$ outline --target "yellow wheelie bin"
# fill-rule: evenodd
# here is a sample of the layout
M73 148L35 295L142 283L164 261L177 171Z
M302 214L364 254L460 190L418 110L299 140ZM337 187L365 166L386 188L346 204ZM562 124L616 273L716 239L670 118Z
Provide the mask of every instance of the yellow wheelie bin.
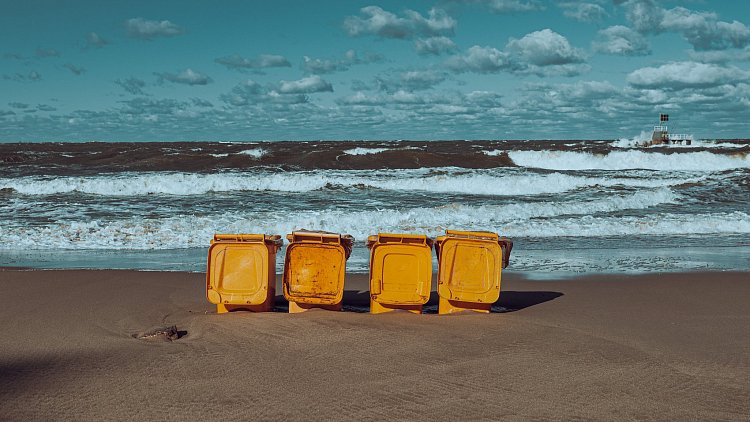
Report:
M286 236L290 243L287 247L285 261L283 277L283 289L285 298L289 301L289 313L303 312L311 308L321 308L331 310L341 310L343 297L346 261L350 256L354 239L352 236L326 232L296 231Z
M283 242L280 235L248 234L216 234L209 247L206 283L206 296L209 302L217 305L217 313L223 313L240 309L258 312L272 310L275 293L275 267L276 255Z
M500 298L501 272L508 264L513 244L511 240L491 232L481 232L446 230L446 235L437 238L435 244L439 265L438 278L439 314L448 314L467 310L488 313L492 304Z
M422 312L422 306L429 300L431 288L432 270L432 250L433 240L424 235L380 233L369 237L367 245L370 250L370 305L371 313L376 314L388 312L400 309L419 314Z

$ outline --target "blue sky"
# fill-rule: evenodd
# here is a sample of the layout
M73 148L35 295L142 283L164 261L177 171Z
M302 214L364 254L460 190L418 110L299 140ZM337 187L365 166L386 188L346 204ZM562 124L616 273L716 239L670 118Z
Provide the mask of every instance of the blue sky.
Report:
M669 112L674 129L707 138L750 137L750 3L744 1L570 0L563 1L519 0L410 1L408 7L397 1L284 1L126 1L3 1L0 16L0 141L117 141L362 139L611 139L635 136L652 125L659 112Z

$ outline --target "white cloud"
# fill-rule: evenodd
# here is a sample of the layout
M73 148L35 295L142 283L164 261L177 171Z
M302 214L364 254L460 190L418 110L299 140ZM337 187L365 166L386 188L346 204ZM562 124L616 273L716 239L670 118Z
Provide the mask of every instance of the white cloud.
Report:
M281 81L280 85L279 92L283 94L302 94L322 92L333 92L332 85L317 75L307 77L294 81Z
M114 82L120 86L126 91L132 94L137 95L147 95L143 90L146 84L145 81L133 77L123 80L118 79Z
M470 2L475 2L485 4L493 13L504 13L527 12L544 10L544 7L540 1L536 0L470 0Z
M212 81L212 79L206 75L189 68L177 74L169 73L157 73L161 80L166 80L175 83L190 85L206 85Z
M282 110L286 107L308 103L309 100L307 96L301 93L281 93L263 86L252 80L247 80L235 86L230 93L221 95L220 98L223 102L235 107L256 107L265 110L269 107L275 108L277 110Z
M347 97L342 97L337 99L337 103L344 105L380 105L384 102L380 95L369 95L363 92L359 91Z
M308 56L304 56L303 59L302 68L306 71L315 74L320 74L333 73L333 72L346 70L350 67L337 60L322 59L312 58Z
M215 59L215 62L223 65L228 68L236 70L253 69L277 67L290 67L291 63L284 57L280 55L263 54L258 56L257 58L246 58L236 54L234 55L222 57Z
M35 53L36 57L43 58L55 57L59 57L60 55L59 51L55 49L51 49L37 48Z
M395 92L391 95L391 99L396 103L403 104L425 104L425 99L421 96L417 94L410 92L400 90Z
M724 63L732 61L750 61L750 45L741 50L724 50L702 51L689 51L688 54L691 60L703 62L716 63Z
M20 73L8 74L4 74L3 77L4 80L9 80L19 82L36 82L42 80L42 75L36 71L31 71L25 74Z
M429 11L426 18L416 11L408 10L404 13L406 17L400 17L377 6L368 6L359 10L363 16L349 16L344 21L344 29L350 36L369 35L375 35L386 38L408 39L417 36L431 36L452 35L457 22L443 10L434 8Z
M191 100L194 106L208 108L213 107L213 105L210 101L203 99L195 97L194 96Z
M695 12L682 7L678 7L665 11L661 25L664 30L682 33L686 40L698 50L705 50L724 49L732 47L739 48L746 46L750 43L750 29L742 23L735 20L731 23L718 20L718 16L714 13L706 12Z
M627 82L632 86L637 88L679 90L691 88L707 88L725 85L733 85L750 80L750 72L733 67L725 67L713 64L690 62L675 62L656 67L645 67L632 72L627 77Z
M396 75L388 75L376 77L375 82L378 89L391 93L398 91L410 92L412 91L427 90L443 82L446 78L446 73L432 69L422 69L420 70L413 70L401 72Z
M676 32L680 34L697 50L719 50L731 48L741 48L750 45L750 28L741 22L735 20L731 22L721 21L716 13L711 12L695 11L682 7L667 9L659 7L655 0L628 0L622 3L626 10L626 16L636 30L642 33Z
M436 37L432 37L421 39L417 39L415 42L415 49L419 55L438 55L456 50L456 45L450 38L443 36L438 36Z
M572 47L566 38L548 29L530 33L519 40L511 38L503 51L490 47L472 46L465 54L452 56L444 63L447 68L457 73L467 72L482 73L495 73L503 71L520 74L533 74L539 76L575 76L589 70L589 66L582 63L586 60L583 51L577 48Z
M469 48L465 54L451 57L446 63L447 67L455 72L495 73L504 70L509 70L512 66L509 54L492 47L483 47L475 45Z
M158 21L154 20L149 20L140 17L129 19L124 23L129 36L135 38L150 40L159 37L170 37L182 34L184 31L181 27L167 20Z
M439 115L445 118L460 115L466 118L476 118L482 115L490 115L496 113L501 106L500 99L500 94L488 91L474 91L467 93L463 93L456 91L445 91L438 93L416 93L403 90L398 90L391 93L380 93L372 95L361 92L335 100L338 105L349 107L368 107L374 110L385 109L398 112L403 118L407 118L415 123L425 120L425 116L432 115Z
M101 37L96 32L91 32L86 35L86 39L87 47L94 48L100 48L105 46L110 43Z
M562 2L558 3L558 6L563 9L563 15L569 18L582 22L594 22L599 21L609 15L604 8L598 4L585 2L569 2Z
M647 55L651 53L648 43L645 37L639 33L625 26L619 25L615 25L599 31L596 39L592 44L594 51L606 54L629 56Z
M429 36L434 36L443 34L452 35L458 21L449 16L445 10L433 8L428 11L428 18L423 17L420 13L412 10L407 10L405 13L409 19L413 22L416 34L423 34Z
M626 10L626 17L637 31L643 33L657 33L661 31L661 23L663 19L664 9L660 8L654 0L629 0L622 3Z
M308 56L303 57L302 69L310 73L317 74L324 74L348 70L351 66L355 65L372 63L382 61L382 56L372 53L368 53L362 58L358 56L355 50L348 50L341 59L324 59L312 58Z
M533 32L528 34L519 40L511 39L506 46L506 50L521 58L525 62L539 66L562 65L567 64L580 63L585 60L584 54L582 50L572 47L565 37L549 29Z
M501 101L502 96L498 93L490 91L471 91L465 96L469 103L474 104L481 107L488 108L495 108L501 106Z
M415 70L402 73L400 77L403 86L412 90L417 90L428 89L444 81L445 79L445 75L434 70Z
M66 63L66 64L62 66L64 67L71 71L74 75L79 76L86 72L86 69L82 67L69 63Z

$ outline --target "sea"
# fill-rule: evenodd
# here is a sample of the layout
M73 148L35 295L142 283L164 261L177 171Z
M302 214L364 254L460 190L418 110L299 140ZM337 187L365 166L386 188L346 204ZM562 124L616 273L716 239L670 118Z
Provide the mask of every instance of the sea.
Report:
M442 235L446 229L494 231L515 241L508 270L538 279L594 273L623 273L750 270L750 140L698 140L689 145L641 147L636 140L390 141L168 142L0 143L0 266L43 268L105 268L204 272L208 245L215 233L247 233L286 234L303 229L351 234L357 240L346 271L368 272L369 252L365 244L366 237L380 232ZM283 267L283 249L277 258L277 272Z

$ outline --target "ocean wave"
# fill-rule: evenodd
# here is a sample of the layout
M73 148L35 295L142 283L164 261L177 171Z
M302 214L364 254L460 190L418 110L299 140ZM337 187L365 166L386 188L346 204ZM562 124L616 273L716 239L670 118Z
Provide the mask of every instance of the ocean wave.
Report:
M266 150L262 148L254 148L252 149L243 150L239 152L238 153L238 154L251 156L252 157L256 159L260 159L261 158L267 154Z
M423 233L433 236L441 235L446 228L465 229L487 229L514 236L548 237L553 236L605 236L615 234L701 233L750 232L750 216L738 212L728 220L720 218L710 219L698 216L694 222L691 216L662 216L657 220L606 216L612 212L643 209L676 202L678 195L668 189L663 188L626 195L613 195L602 199L587 201L521 203L495 206L472 206L453 204L433 208L379 209L352 211L332 209L278 212L236 212L205 216L181 215L158 218L133 217L119 220L97 220L58 222L41 226L24 226L0 225L0 249L26 248L31 249L169 249L205 246L214 233L268 233L285 234L298 229L324 230L348 233L360 240L378 232L396 232Z
M350 155L361 155L378 154L390 150L390 148L368 148L358 147L352 149L344 150L343 153Z
M509 157L517 166L553 170L613 170L642 169L666 171L719 171L742 168L750 168L750 160L746 154L727 155L723 154L715 154L706 151L668 154L639 151L614 151L604 155L579 152L561 151L509 151Z
M209 174L163 172L137 173L127 173L81 177L43 177L31 176L15 178L0 178L0 190L11 190L24 195L43 195L62 194L75 192L103 196L138 196L156 194L188 196L205 194L211 192L254 191L305 192L334 187L353 187L389 190L500 196L517 196L561 193L586 187L606 187L621 186L637 188L648 188L702 182L705 177L611 177L580 176L560 173L538 174L514 170L494 170L462 171L451 167L437 172L433 169L403 170L396 175L388 171L345 171L331 170L288 172L213 173Z
M671 144L667 146L671 149L738 149L748 147L748 144L743 142L730 142L700 139L693 139L690 144ZM610 143L612 147L624 149L641 148L661 148L665 146L661 145L648 145L651 141L651 134L642 131L640 135L632 138L622 138Z

